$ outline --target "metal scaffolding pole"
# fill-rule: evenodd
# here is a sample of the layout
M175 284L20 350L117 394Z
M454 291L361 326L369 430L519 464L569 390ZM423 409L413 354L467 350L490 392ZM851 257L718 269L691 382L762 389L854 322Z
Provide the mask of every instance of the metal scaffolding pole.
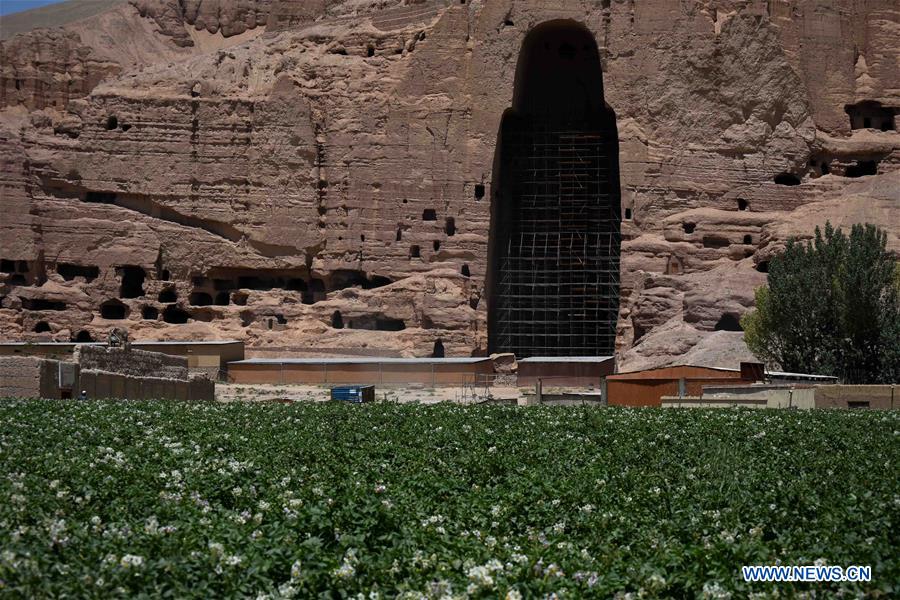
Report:
M617 176L602 132L556 129L548 124L537 123L535 127L515 132L510 148L513 156L514 206L499 271L497 298L500 347L519 356L565 356L609 354L614 347L619 288L619 201L610 178Z

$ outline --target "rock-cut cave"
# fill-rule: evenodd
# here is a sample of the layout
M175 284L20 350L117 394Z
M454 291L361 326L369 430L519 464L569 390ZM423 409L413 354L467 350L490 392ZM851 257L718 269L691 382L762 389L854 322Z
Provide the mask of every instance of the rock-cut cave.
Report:
M575 21L557 20L538 25L525 38L518 59L513 102L503 115L495 159L495 178L492 199L489 288L489 347L491 352L513 352L518 356L609 356L614 350L619 297L620 207L618 139L614 113L604 102L602 71L597 44L591 32Z

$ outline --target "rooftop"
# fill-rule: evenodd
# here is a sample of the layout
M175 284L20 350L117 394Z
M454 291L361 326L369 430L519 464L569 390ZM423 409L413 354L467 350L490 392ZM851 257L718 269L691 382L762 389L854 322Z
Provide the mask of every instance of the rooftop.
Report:
M229 365L242 365L255 364L259 365L284 364L303 364L310 365L333 364L414 364L418 365L425 364L472 364L492 360L486 357L433 358L380 358L376 357L360 358L338 358L253 358L230 362Z
M614 358L613 356L583 356L563 357L551 356L549 357L531 357L519 359L516 361L519 363L594 363L605 362Z

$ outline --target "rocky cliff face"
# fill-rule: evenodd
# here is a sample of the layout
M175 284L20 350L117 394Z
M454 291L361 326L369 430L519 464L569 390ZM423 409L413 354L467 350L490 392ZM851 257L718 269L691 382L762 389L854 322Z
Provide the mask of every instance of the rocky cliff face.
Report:
M143 54L118 63L107 60L111 48L84 47L72 28L38 31L3 42L0 178L3 212L0 324L5 339L98 338L112 326L127 326L135 339L244 338L255 352L428 355L440 346L448 356L486 352L488 250L495 155L501 117L512 101L519 50L528 31L541 22L565 18L587 26L600 47L606 103L616 112L622 197L621 297L617 349L623 369L685 361L731 366L746 352L736 320L753 305L753 288L765 282L766 263L791 235L809 235L816 223L872 221L888 229L891 248L900 252L900 141L894 116L900 106L900 10L892 0L634 2L488 0L469 2L242 2L139 0L115 10L142 32L143 48L162 43L169 53L158 62ZM37 56L35 39L54 49L48 59Z

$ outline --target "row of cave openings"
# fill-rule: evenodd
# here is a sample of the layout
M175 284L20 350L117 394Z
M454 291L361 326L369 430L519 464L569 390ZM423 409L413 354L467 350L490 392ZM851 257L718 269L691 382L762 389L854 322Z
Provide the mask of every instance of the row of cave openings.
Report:
M838 161L826 155L815 155L810 158L808 171L814 177L833 174L851 178L857 178L878 174L880 159L869 156L863 158ZM863 129L871 129L884 132L896 130L896 115L898 109L883 106L877 101L863 101L856 104L846 105L845 110L849 117L852 130ZM787 171L774 175L773 182L778 185L795 186L802 184L801 175ZM632 208L626 207L624 211L624 220L629 221L633 219ZM746 200L738 199L738 210L748 210Z
M444 232L446 236L451 237L455 235L457 231L455 217L446 217L444 220ZM434 222L438 220L437 214L435 209L427 208L423 210L422 219L423 222ZM420 245L414 244L410 246L408 257L411 259L421 258L422 254ZM479 199L483 198L485 192L483 184L476 184L475 189L475 198ZM460 269L460 274L466 277L471 277L471 272L468 264L463 264ZM395 241L400 242L403 238L404 227L402 225L397 227ZM436 239L432 241L432 248L435 253L441 250L441 241Z
M86 191L83 197L83 202L98 204L118 204L118 197L116 193L97 191ZM444 218L443 231L448 238L457 235L457 225L456 220L453 216ZM432 208L423 209L422 222L434 222L438 220L437 211ZM407 255L410 260L422 258L422 247L418 244L411 244ZM408 225L398 225L395 237L395 241L401 242ZM484 197L485 191L485 184L475 184L475 198L480 199ZM442 240L435 238L432 242L432 251L439 252L442 246ZM466 277L470 277L471 272L468 264L463 264L460 268L460 273ZM360 234L361 241L365 242L365 234ZM344 239L339 236L339 240Z
M387 54L401 55L405 49L410 54L415 48L416 44L426 39L426 31L421 31L414 36L411 44L403 44L396 47L385 49L377 48L375 44L370 43L365 46L364 56L367 58L372 58L376 56L376 53L380 55L389 55ZM329 53L345 56L349 56L349 52L346 47L342 45L338 45L329 50Z
M374 289L394 283L390 278L378 275L368 276L364 271L345 269L334 270L321 279L305 277L301 272L288 270L278 271L220 269L211 271L210 276L196 276L192 278L193 290L187 298L192 311L178 306L179 296L175 286L164 283L156 298L162 309L149 303L141 307L141 319L146 320L161 320L171 324L183 324L192 319L210 322L214 315L203 308L211 306L246 305L249 295L247 291L267 291L278 289L299 293L301 302L310 305L326 299L328 293L349 288ZM121 300L145 298L146 270L140 266L126 265L115 268L120 279L119 298L108 299L99 305L99 315L106 320L122 320L130 317L131 307ZM348 321L346 328L385 331L402 331L406 326L402 320L379 316L366 315ZM85 282L91 282L100 275L99 267L58 262L56 270L67 282L81 277ZM62 311L67 309L66 302L40 298L22 298L22 308L33 311ZM0 271L18 276L24 284L24 275L28 270L28 262L3 259L0 263ZM288 323L283 315L277 314L264 318L270 330ZM243 326L248 326L257 319L253 311L242 311L240 314ZM34 332L39 333L51 331L48 323L41 321L35 325ZM158 278L162 283L171 280L167 269L158 269ZM339 312L331 324L336 328L345 328ZM468 276L468 265L463 265L463 272Z
M731 312L723 312L713 327L713 331L739 332L743 331L740 321L740 317L735 313ZM647 329L639 323L633 323L633 344L635 344L646 335Z
M883 106L880 102L867 100L852 104L846 105L845 109L850 121L851 130L866 129L884 132L896 131L896 120L895 116L900 109ZM877 174L880 159L872 156L867 156L854 159L840 160L824 155L818 155L810 158L808 172L814 177L832 174L853 178L868 176ZM802 183L799 174L788 172L782 172L775 176L774 183L781 185L793 186Z

